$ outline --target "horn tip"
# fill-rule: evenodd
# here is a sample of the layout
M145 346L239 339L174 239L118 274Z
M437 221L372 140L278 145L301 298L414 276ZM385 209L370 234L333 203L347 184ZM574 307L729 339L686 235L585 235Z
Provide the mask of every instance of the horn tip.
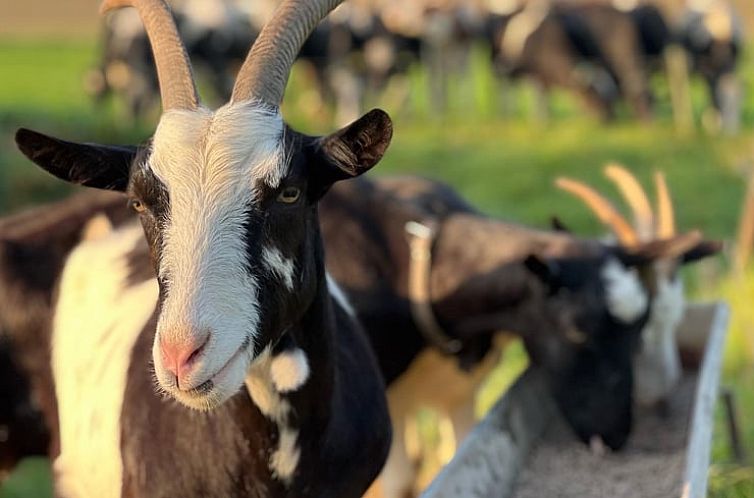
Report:
M99 8L99 14L104 15L110 11L133 5L130 0L103 0Z
M622 171L627 171L626 167L622 164L616 161L610 161L605 164L603 170L606 175L610 175L612 171L613 172Z

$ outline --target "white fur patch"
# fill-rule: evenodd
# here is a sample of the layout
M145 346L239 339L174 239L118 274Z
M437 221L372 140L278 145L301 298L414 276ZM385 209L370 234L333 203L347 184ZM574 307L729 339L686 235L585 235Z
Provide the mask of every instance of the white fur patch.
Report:
M713 39L719 42L729 42L733 40L735 28L734 19L728 5L724 3L716 3L707 10L704 15L703 24Z
M270 456L269 467L273 475L286 485L290 485L294 476L300 456L300 451L297 445L298 432L290 426L289 419L291 408L290 403L281 396L275 385L272 365L274 361L268 347L252 363L245 381L247 390L252 400L262 413L277 425L279 438L278 447Z
M351 316L355 318L357 316L355 311L345 294L329 273L326 273L326 280L329 292L331 296L336 302L339 305Z
M629 12L635 9L639 6L639 0L613 0L612 5L617 9L625 12Z
M280 114L253 103L230 103L214 113L205 109L194 111L171 110L164 113L154 136L153 151L147 165L165 185L170 195L170 214L165 222L160 269L161 276L168 282L168 292L159 318L153 353L156 374L161 386L180 401L194 408L207 408L203 401L197 404L173 387L173 376L164 369L158 343L162 338L178 343L191 341L209 331L210 337L186 387L190 388L212 379L214 383L213 399L221 403L235 393L243 383L252 348L242 351L242 344L255 337L259 321L257 277L246 272L248 259L244 225L249 205L255 201L255 187L260 181L275 189L286 174L287 164L283 148L283 122Z
M262 253L264 263L268 270L283 280L286 286L289 290L293 290L293 280L295 269L294 263L291 259L285 258L277 248L273 247L264 247Z
M270 367L271 379L277 391L283 393L295 391L305 384L308 379L310 373L308 360L304 352L299 348L284 351L273 357Z
M616 259L610 259L604 266L601 273L605 287L608 309L611 315L625 323L631 323L638 319L646 312L648 304L648 295L638 276L637 272L634 268L629 269L625 267Z
M641 333L641 341L640 350L634 358L634 390L635 400L642 405L653 405L666 397L678 383L682 374L682 369L675 335L685 312L685 300L682 280L678 277L671 281L666 277L659 277L657 284L657 292L652 302L652 307L648 321Z
M527 5L525 9L510 19L503 33L501 41L501 48L506 59L512 63L517 63L523 54L527 42L529 38L542 24L546 18L549 12L549 6L548 2L535 0Z
M300 457L300 450L297 444L298 432L289 428L283 428L279 435L279 444L278 448L272 455L270 459L270 467L273 472L273 474L285 482L290 482L298 465Z
M129 272L127 254L144 236L141 226L132 226L105 236L85 241L72 252L68 259L61 277L59 297L55 311L52 336L52 365L59 414L61 452L54 464L58 494L67 498L120 497L122 470L120 447L120 416L133 345L154 311L158 294L156 280L150 280L132 287L127 287Z

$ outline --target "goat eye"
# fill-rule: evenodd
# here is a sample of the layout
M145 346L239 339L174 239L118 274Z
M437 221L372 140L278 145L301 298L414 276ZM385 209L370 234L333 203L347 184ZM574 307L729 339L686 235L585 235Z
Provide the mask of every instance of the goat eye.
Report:
M129 199L129 207L138 213L142 213L146 211L146 206L139 200L135 199L131 199L130 201Z
M299 188L293 187L288 187L283 189L278 196L277 200L282 203L291 204L295 203L299 199L301 192Z

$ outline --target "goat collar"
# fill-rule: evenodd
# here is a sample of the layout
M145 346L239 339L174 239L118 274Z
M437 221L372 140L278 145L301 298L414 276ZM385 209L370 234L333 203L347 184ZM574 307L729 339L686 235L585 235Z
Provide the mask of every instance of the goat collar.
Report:
M411 221L405 225L410 249L408 292L412 317L420 332L428 342L447 354L456 354L463 348L460 340L451 337L442 329L433 312L431 300L431 283L430 279L432 259L432 246L434 239L435 231L431 224Z

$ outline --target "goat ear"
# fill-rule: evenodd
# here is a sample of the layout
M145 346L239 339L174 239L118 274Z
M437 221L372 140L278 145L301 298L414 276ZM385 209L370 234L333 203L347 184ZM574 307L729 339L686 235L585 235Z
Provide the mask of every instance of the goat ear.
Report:
M530 255L524 260L524 265L527 270L548 286L555 287L559 281L560 271L560 267L557 262L547 259L543 259L536 255Z
M392 121L384 111L376 109L369 112L353 123L333 134L320 139L320 152L325 160L324 171L320 171L322 184L331 184L337 181L359 176L372 168L381 160L391 141L393 132Z
M136 147L124 147L73 143L54 138L37 132L22 128L17 131L15 138L19 150L33 162L56 177L71 183L107 190L125 191L128 183L130 166L136 155Z
M699 245L703 242L701 233L697 231L693 231L679 235L666 239L652 241L630 250L620 249L617 255L622 262L627 266L639 266L647 264L659 259L672 260L685 260L687 254L693 253Z
M568 234L572 233L571 229L564 223L560 217L556 216L551 216L550 222L552 229L557 232Z
M714 241L704 240L683 254L682 259L682 264L689 264L714 255L718 254L723 251L724 245L722 241Z

